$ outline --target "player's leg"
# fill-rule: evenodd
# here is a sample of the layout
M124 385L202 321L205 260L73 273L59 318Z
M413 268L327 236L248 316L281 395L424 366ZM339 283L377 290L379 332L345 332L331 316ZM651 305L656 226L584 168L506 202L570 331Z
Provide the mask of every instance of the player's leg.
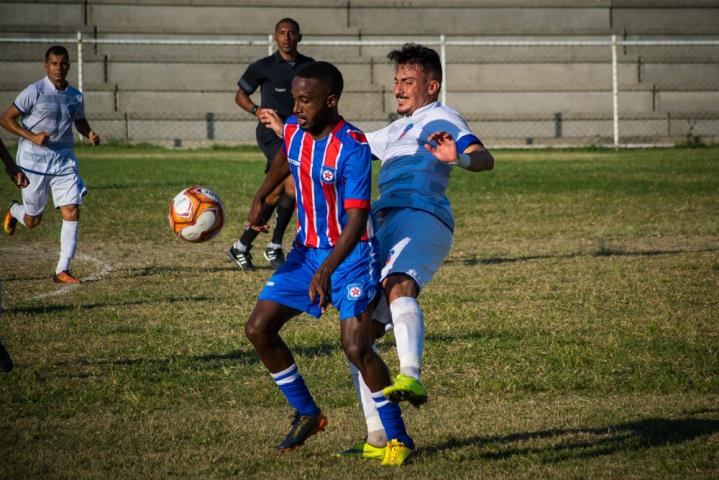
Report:
M383 393L383 389L390 385L390 377L385 363L373 348L371 308L358 316L345 319L341 321L340 326L342 345L347 357L359 371L369 390L388 440L384 453L382 463L390 465L401 465L411 453L414 448L414 443L408 434L398 405L386 399Z
M288 320L300 313L298 310L269 300L259 300L245 326L245 333L255 349L260 359L269 371L274 381L289 403L296 411L289 433L277 447L280 452L290 451L302 445L308 437L325 429L327 422L309 391L289 349L280 336L279 331Z
M382 271L382 282L390 308L400 366L400 373L396 378L392 386L385 390L385 394L394 401L407 400L416 407L427 401L427 391L420 381L422 364L424 331L424 314L417 300L420 291L432 278L448 254L452 244L452 231L434 216L426 212L412 209L393 209L383 215L379 222L378 236L384 253L380 258L386 261Z
M28 186L21 190L23 203L12 200L3 217L3 230L5 234L10 235L14 234L17 223L29 228L33 228L40 224L43 212L48 200L48 191L51 177L26 172L29 182Z
M287 177L280 188L277 200L276 217L275 224L271 239L266 248L264 254L265 259L275 268L279 267L285 260L284 252L282 248L283 237L295 211L295 200L294 183L291 177Z
M83 197L87 192L83 180L76 174L53 177L50 182L55 207L59 209L62 219L62 223L60 235L60 255L53 278L56 283L67 283L76 284L81 282L72 272L71 262L75 255L77 248L79 233L80 209Z

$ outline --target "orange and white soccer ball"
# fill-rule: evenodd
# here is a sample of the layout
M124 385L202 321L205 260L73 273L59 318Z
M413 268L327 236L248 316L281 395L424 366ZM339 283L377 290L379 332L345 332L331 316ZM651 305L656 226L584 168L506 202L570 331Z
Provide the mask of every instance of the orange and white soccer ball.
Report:
M202 242L210 239L219 233L225 223L225 211L223 203L219 196L209 189L197 186L193 186L183 190L174 197L169 206L169 221L172 229L179 238L193 243Z

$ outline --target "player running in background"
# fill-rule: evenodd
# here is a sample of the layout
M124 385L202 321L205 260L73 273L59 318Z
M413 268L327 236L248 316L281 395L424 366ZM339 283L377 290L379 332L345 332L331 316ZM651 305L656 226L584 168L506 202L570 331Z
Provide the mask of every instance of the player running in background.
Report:
M309 436L324 430L327 420L310 393L287 346L278 334L285 323L303 311L318 318L330 302L339 312L341 343L346 355L365 380L389 441L381 464L401 465L415 446L406 431L399 406L387 400L382 392L390 383L387 367L371 347L372 306L378 282L376 248L368 223L371 191L371 155L363 134L343 119L337 111L343 84L341 73L328 62L315 62L300 69L292 83L295 116L289 118L284 127L283 145L256 196L249 214L249 226L258 231L269 230L262 213L264 200L286 178L292 176L297 193L299 226L294 245L285 262L266 283L245 326L245 332L261 360L296 413L289 432L277 449L284 453L303 444Z
M282 142L272 131L263 124L263 112L274 111L284 120L292 114L291 81L297 69L314 60L299 53L297 47L302 37L299 24L294 19L284 18L275 25L274 38L278 48L273 55L260 59L249 66L238 82L235 101L241 108L257 117L259 121L256 130L256 137L258 145L267 159L265 173L269 171L272 160L281 147ZM275 208L277 209L276 222L272 237L264 252L265 259L275 268L282 264L285 258L282 246L283 235L292 217L295 199L292 181L288 179L266 198L262 211L262 217L265 222L269 221ZM240 237L228 250L228 256L243 270L254 270L250 248L258 233L248 227ZM259 87L261 92L261 106L255 105L249 96Z
M17 154L17 164L30 183L22 190L23 204L12 201L3 219L3 231L8 235L13 235L17 222L31 229L39 224L48 199L48 191L52 192L54 206L59 209L63 220L60 237L61 251L53 280L57 283L81 283L70 271L70 263L76 251L81 204L87 190L78 172L78 162L73 149L73 123L81 135L86 136L91 145L98 145L101 139L91 128L85 116L83 96L81 92L68 84L66 79L70 68L69 54L65 47L57 45L49 48L45 55L44 67L47 73L46 77L30 85L22 91L0 119L0 125L20 138Z

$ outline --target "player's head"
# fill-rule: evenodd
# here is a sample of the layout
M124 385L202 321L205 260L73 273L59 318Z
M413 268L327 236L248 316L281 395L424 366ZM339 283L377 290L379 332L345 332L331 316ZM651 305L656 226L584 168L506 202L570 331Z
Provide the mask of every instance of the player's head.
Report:
M66 48L60 45L53 45L46 51L44 65L48 78L58 87L63 86L70 68L69 54Z
M300 127L314 135L320 135L338 116L338 104L343 88L343 80L341 72L331 63L319 61L307 64L299 69L292 81L292 94L294 102L293 113L297 116Z
M291 18L283 18L276 23L273 37L281 54L288 55L295 55L297 51L297 46L302 38L298 22Z
M407 42L401 49L391 51L386 57L395 65L394 92L397 104L397 114L410 115L420 108L438 99L442 78L442 67L440 58L436 51L427 47Z

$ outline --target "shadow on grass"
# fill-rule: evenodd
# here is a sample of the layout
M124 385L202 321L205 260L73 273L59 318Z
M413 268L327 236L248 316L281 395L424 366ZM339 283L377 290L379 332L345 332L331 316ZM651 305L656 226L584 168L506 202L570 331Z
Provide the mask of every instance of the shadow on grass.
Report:
M659 418L649 418L600 428L554 429L532 432L515 433L502 436L455 438L444 443L419 449L418 456L429 457L451 451L472 447L482 449L475 456L488 460L501 460L516 456L527 456L540 457L542 463L555 463L564 461L591 458L612 454L616 452L638 451L658 447L689 442L701 437L719 432L719 420L688 418L673 419Z
M475 254L465 258L450 259L446 264L461 264L465 266L488 265L523 262L536 260L557 259L568 259L582 257L609 257L614 256L643 257L648 257L664 255L673 255L687 253L697 253L714 252L719 251L717 248L709 248L693 250L659 250L637 251L625 251L618 249L610 249L606 247L601 247L592 252L545 255L533 255L513 257L500 257L478 258Z
M161 358L149 358L145 357L106 359L91 360L83 357L55 362L53 367L65 371L60 376L71 378L80 378L93 377L105 375L105 371L90 372L82 370L75 372L66 372L67 368L98 367L106 367L110 366L147 368L149 374L166 373L176 373L186 370L198 371L225 368L240 364L245 365L259 364L260 360L254 350L250 346L243 348L223 353L212 353L192 356L178 355ZM330 355L340 350L339 340L335 342L326 341L318 343L314 343L310 346L290 346L291 351L296 358L300 359L304 357L312 358Z
M142 277L168 274L191 273L207 273L230 272L236 272L238 275L243 273L237 266L228 262L228 265L224 267L211 267L205 268L201 267L169 266L155 266L138 269L133 269L123 276L127 277ZM258 265L254 267L257 271L274 270L270 265Z
M169 303L171 304L181 302L202 302L216 299L212 297L204 296L183 296L156 298L148 298L118 302L107 302L89 303L77 305L73 304L61 304L39 305L20 307L14 307L5 310L8 313L41 315L39 314L52 314L64 311L102 308L111 307L122 307L149 304L160 304Z

